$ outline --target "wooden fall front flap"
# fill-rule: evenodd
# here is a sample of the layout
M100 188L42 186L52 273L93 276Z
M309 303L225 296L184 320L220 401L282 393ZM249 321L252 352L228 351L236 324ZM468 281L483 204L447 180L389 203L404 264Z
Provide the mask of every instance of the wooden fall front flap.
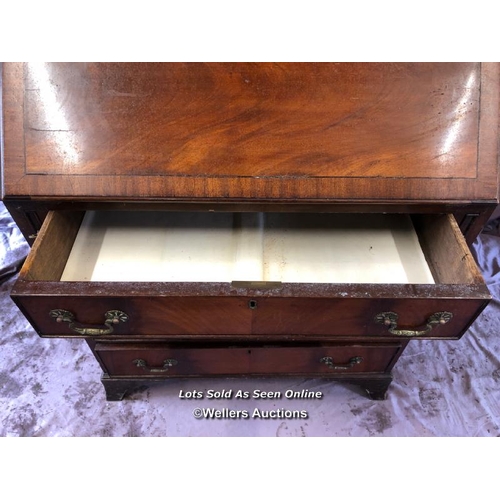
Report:
M7 63L3 65L4 173L3 195L6 199L23 197L80 200L172 200L366 202L495 202L497 197L499 66L493 63L388 63L384 64L286 63L164 63L160 64L76 63Z

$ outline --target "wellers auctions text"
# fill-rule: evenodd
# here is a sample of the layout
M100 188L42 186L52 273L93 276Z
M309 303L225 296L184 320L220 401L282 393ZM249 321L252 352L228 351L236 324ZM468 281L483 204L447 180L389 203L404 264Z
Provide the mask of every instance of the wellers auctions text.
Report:
M207 408L198 408L193 413L195 418L214 419L246 419L250 418L257 419L307 419L309 416L307 410L291 410L285 409L261 410L256 408L252 411L242 410L237 410L226 408L221 409Z

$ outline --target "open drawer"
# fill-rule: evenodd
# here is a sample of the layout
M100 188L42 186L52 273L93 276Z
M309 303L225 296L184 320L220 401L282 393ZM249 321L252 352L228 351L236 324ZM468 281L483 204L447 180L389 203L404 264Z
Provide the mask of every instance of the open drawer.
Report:
M458 338L487 304L491 297L452 215L344 214L300 214L133 212L106 211L90 212L61 211L49 213L12 292L12 297L40 335L61 337L80 336L130 339L134 337L171 338L296 339L360 338Z

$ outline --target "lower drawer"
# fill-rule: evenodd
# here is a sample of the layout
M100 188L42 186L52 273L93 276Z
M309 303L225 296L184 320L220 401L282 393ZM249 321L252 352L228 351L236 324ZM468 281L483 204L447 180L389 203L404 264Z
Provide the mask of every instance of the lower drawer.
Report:
M106 373L111 376L146 377L173 377L221 375L265 375L269 374L326 375L346 373L382 373L389 371L403 349L402 344L393 344L327 345L323 344L284 346L251 345L232 347L233 346L179 347L171 344L155 343L138 344L130 343L105 343L97 342L94 347L94 352Z

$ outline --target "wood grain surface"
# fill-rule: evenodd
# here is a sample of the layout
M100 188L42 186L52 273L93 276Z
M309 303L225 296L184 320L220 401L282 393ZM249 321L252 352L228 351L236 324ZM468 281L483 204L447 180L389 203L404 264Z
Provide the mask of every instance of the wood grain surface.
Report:
M295 345L266 346L249 344L241 347L231 345L213 346L200 348L184 347L160 343L135 344L131 343L99 343L94 351L104 366L106 373L112 376L149 376L154 377L191 376L198 374L211 375L224 374L228 375L243 374L310 374L317 375L335 373L334 369L329 368L321 359L329 356L335 364L345 365L345 369L338 369L336 373L384 372L401 347L399 344L365 345L354 345L350 346L326 344L310 345ZM177 364L160 373L154 369L162 368L166 359L174 359ZM146 365L144 369L133 362L138 359L144 360ZM363 359L358 363L349 365L349 361L356 356Z
M29 196L33 198L84 199L258 200L380 201L497 200L498 65L473 63L353 63L220 63L126 63L30 64L6 63L3 68L4 92L5 175L4 196L9 197Z

